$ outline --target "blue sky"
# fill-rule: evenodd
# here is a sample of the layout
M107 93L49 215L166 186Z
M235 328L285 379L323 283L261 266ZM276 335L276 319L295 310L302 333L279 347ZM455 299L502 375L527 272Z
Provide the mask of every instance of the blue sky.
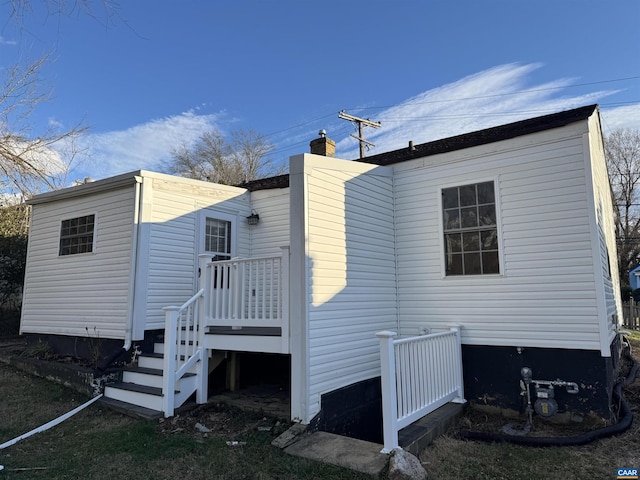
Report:
M322 127L337 143L337 157L350 159L358 156L351 123L338 119L338 111L382 122L380 130L365 129L366 138L377 144L371 154L402 147L412 140L415 144L592 103L600 103L605 133L618 127L640 128L640 3L636 0L539 0L531 3L512 0L354 1L196 1L137 0L122 3L108 21L100 2L92 3L96 19L77 12L62 16L48 14L37 0L21 23L5 20L0 31L0 70L52 51L53 62L43 69L43 80L54 94L32 114L34 136L51 124L69 128L81 122L89 126L83 160L76 163L70 178L100 178L137 169L158 170L173 148L193 142L203 131L214 128L224 133L239 129L252 129L266 135L276 148L271 157L284 163L290 155L307 152L309 143ZM3 19L9 16L7 1L0 6Z

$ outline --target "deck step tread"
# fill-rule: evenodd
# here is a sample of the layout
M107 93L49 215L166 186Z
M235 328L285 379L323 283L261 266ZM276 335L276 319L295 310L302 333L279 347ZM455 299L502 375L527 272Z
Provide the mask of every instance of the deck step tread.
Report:
M130 372L148 374L146 375L163 376L163 370L154 368L135 366L128 366L123 368L123 371Z
M146 367L132 366L127 367L123 367L123 371L138 373L140 373L157 376L163 376L163 370L154 368ZM197 374L190 372L188 372L183 375L183 377L189 377L194 376Z
M282 329L279 327L244 327L237 329L233 329L232 327L220 326L209 326L205 333L207 335L236 335L259 336L282 336Z
M106 386L108 387L135 392L157 396L162 396L162 388L143 385L127 382L117 382ZM180 393L177 390L176 393Z
M103 396L99 401L102 404L120 413L136 417L140 417L149 420L155 420L163 416L162 412L156 410L115 399Z
M164 355L161 353L144 353L140 355L140 357L157 358L164 358Z

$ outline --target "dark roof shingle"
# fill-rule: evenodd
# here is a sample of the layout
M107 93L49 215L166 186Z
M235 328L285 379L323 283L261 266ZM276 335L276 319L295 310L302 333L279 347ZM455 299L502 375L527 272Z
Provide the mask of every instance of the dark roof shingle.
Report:
M367 157L356 161L380 165L389 165L413 159L441 153L449 152L509 139L554 128L561 127L588 118L596 110L597 104L588 106L507 124L417 145L412 150L408 147Z
M489 128L434 141L416 145L412 149L408 147L355 160L361 162L384 166L427 156L459 150L509 139L521 136L564 126L569 124L587 119L597 110L597 104L583 107ZM253 181L238 185L251 191L289 187L289 174L277 176Z

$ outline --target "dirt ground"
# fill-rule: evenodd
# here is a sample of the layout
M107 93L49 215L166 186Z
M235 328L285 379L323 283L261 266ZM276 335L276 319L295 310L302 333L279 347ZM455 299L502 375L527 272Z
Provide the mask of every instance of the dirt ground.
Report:
M209 402L205 405L201 405L168 419L161 418L157 420L160 432L167 435L177 433L186 433L198 438L218 437L232 443L247 433L255 431L269 432L275 435L279 435L289 428L291 424L288 420L270 415L262 412L242 410L224 403Z
M165 434L182 432L205 438L211 436L230 438L251 430L269 431L283 433L291 424L288 419L287 395L269 388L234 394L226 394L212 397L208 404L194 407L170 419L158 419L160 431ZM461 429L484 432L503 433L506 424L518 432L526 428L527 417L523 414L516 418L505 416L496 410L477 408L470 406L465 409L465 415L454 428L457 432ZM532 427L527 436L558 437L576 435L605 426L601 419L586 418L581 422L565 422L549 421L535 415ZM0 358L12 355L25 354L25 343L20 337L0 339ZM636 415L640 412L640 374L634 383L624 388L624 397ZM631 367L631 362L625 358L622 371L624 378Z

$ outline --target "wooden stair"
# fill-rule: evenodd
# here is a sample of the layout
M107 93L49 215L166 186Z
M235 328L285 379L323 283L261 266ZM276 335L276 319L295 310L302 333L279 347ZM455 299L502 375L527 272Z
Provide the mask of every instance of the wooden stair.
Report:
M164 357L164 344L158 341L154 346L154 353L144 353L139 356L137 365L124 368L121 381L105 386L104 395L104 403L121 411L125 411L148 418L156 418L163 415L163 396L162 392ZM175 391L176 408L183 405L196 390L197 375L194 368L178 380ZM209 360L209 373L219 365L225 357L223 352L215 352Z

